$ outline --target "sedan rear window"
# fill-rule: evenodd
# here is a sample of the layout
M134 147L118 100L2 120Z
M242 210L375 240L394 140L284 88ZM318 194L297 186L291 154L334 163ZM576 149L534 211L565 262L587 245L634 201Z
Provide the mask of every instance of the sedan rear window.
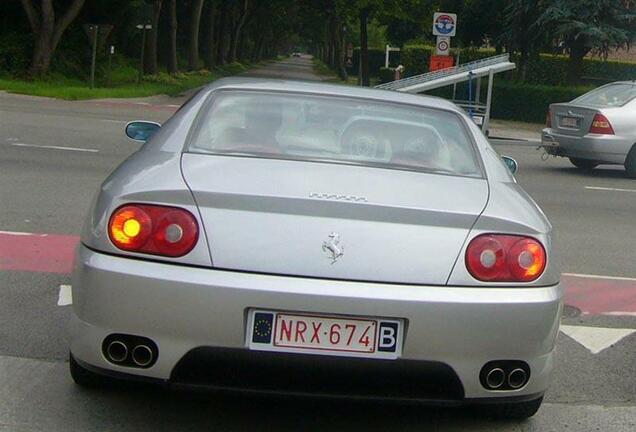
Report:
M342 163L480 177L481 172L474 147L461 117L455 113L434 109L360 99L278 93L223 91L216 94L212 103L200 116L188 151L258 157Z
M574 103L584 105L589 105L603 107L609 107L622 106L636 97L636 84L632 83L617 83L604 86L591 91L572 101Z

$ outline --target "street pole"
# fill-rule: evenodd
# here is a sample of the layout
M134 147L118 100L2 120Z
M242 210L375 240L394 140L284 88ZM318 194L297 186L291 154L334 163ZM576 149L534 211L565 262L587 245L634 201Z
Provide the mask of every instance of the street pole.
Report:
M140 63L138 81L137 83L140 84L142 81L144 73L144 67L145 45L146 33L145 28L146 28L145 24L143 24L141 30L142 31L141 46Z
M114 45L111 45L109 49L108 65L107 78L107 84L109 87L111 83L110 78L111 80L112 58L112 57L114 53Z
M92 89L94 88L95 74L96 65L97 43L97 39L99 28L99 26L93 26L92 31L93 29L93 41L92 52L91 75L91 79L90 88Z

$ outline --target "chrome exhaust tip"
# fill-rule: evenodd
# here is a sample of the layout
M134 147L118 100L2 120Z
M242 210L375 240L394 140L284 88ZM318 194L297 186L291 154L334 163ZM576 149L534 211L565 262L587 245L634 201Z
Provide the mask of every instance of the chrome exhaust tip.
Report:
M145 345L136 345L132 352L132 359L135 365L141 367L145 367L149 365L153 362L154 358L154 354L152 350L149 346Z
M108 344L106 352L109 360L115 363L119 363L125 361L128 356L128 349L126 345L122 342L118 340L114 340Z
M492 389L497 389L501 387L504 383L506 378L504 370L500 368L493 368L487 373L485 381L488 386Z
M518 389L522 387L526 384L527 380L527 375L524 370L520 368L515 368L517 369L512 370L508 376L507 382L510 388L514 389Z

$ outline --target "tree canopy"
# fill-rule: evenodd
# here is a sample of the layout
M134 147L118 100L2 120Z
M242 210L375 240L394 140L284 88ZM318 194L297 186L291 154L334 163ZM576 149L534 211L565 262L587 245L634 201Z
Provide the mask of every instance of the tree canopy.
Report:
M559 49L570 56L572 81L579 79L581 58L591 53L605 56L612 50L629 46L636 37L636 3L632 0L90 0L5 0L0 3L0 68L34 77L47 74L56 61L78 58L85 65L86 52L90 50L82 28L86 24L110 24L115 26L106 43L118 46L118 51L132 59L139 57L143 30L136 27L143 22L152 26L143 37L145 41L143 69L151 74L163 69L171 73L220 65L236 61L256 61L304 47L345 77L346 47L349 43L360 48L362 83L368 84L368 46L386 43L401 46L409 42L432 43L431 27L433 11L444 11L458 14L458 30L453 46L474 47L486 45L518 54L522 79L526 63L543 51L553 52Z

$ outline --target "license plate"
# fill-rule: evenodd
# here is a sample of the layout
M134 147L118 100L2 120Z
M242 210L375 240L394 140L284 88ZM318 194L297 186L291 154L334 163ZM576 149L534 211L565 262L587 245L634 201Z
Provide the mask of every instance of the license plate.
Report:
M573 117L562 117L561 120L561 126L569 128L578 128L578 119Z
M403 320L344 316L317 315L310 314L252 310L249 315L247 337L248 347L253 350L285 352L354 357L368 357L388 359L396 359L401 355L403 332Z

